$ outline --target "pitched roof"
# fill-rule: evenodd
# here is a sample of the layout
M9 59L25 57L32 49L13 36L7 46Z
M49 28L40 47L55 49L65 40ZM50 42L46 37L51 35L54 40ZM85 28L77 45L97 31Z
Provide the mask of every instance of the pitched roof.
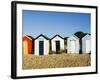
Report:
M86 38L86 36L90 36L92 35L89 33L85 33L85 35L82 39ZM88 37L88 38L89 38L90 37Z
M79 39L76 35L72 34L74 35L71 36L67 38L72 38L73 37Z
M64 38L57 34L55 36L50 39L53 39L57 36L63 39L64 39Z
M84 36L81 38L83 38L88 35L92 35L89 33L84 33Z
M26 37L29 39L33 40L34 38L31 36L27 35L23 35L23 38Z
M85 33L85 35L92 35L89 33Z
M32 39L34 39L32 36L26 35Z
M66 40L70 37L64 37L64 40Z
M41 34L35 38L35 40L42 36L43 37L48 40L50 39L46 36L42 34Z

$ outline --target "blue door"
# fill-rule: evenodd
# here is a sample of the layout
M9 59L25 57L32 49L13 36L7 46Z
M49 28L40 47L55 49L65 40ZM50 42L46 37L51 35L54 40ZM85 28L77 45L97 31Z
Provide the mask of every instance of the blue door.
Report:
M43 41L39 41L39 55L43 55L44 51L44 42Z

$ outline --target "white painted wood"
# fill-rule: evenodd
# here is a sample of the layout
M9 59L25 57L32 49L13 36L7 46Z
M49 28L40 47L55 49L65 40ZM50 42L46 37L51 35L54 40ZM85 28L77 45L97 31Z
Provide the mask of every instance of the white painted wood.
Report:
M67 41L67 47L68 53L79 53L80 45L79 46L79 41L78 36L77 38L74 34L73 36L69 37Z
M44 55L48 55L49 53L49 40L46 39L42 36L41 36L35 40L35 53L33 54L38 55L39 55L39 41L44 41Z
M60 41L60 50L64 50L64 39L60 38L62 37L57 36L55 37L51 40L51 47L52 45L51 49L52 51L56 51L56 41Z
M88 34L82 38L82 53L90 53L91 51L91 36Z
M90 51L91 45L90 40L86 40L86 53L90 53Z
M75 46L76 42L77 41L72 40L71 43L71 53L75 53L76 45Z

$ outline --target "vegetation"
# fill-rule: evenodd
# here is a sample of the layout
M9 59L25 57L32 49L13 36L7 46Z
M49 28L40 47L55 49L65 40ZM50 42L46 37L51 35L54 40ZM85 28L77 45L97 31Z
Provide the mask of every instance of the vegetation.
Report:
M23 69L34 69L49 68L54 68L69 67L81 67L82 65L82 67L86 66L90 66L91 64L90 65L91 61L91 55L87 54L80 54L82 55L78 54L68 54L64 53L63 55L63 53L58 55L56 54L48 55L38 56L30 54L26 55L23 55Z
M49 51L49 54L56 54L56 52L54 51Z
M65 53L65 50L59 50L58 53L60 54Z
M58 52L54 51L49 51L49 54L59 54L66 53L66 50L59 50Z

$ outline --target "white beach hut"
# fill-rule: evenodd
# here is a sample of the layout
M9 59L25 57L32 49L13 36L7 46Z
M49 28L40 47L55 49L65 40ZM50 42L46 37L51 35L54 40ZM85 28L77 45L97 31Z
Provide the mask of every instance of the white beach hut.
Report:
M51 50L57 52L61 51L59 50L64 50L64 39L59 35L55 35L51 40Z
M39 34L39 36L35 38L35 53L33 54L38 55L48 55L49 53L49 38L48 38L45 36L41 34L40 36Z
M79 38L74 35L70 37L69 37L67 41L69 41L67 43L67 47L68 53L79 53L79 47L80 49L79 42Z
M90 53L91 51L91 35L90 34L86 34L82 39L82 53Z

